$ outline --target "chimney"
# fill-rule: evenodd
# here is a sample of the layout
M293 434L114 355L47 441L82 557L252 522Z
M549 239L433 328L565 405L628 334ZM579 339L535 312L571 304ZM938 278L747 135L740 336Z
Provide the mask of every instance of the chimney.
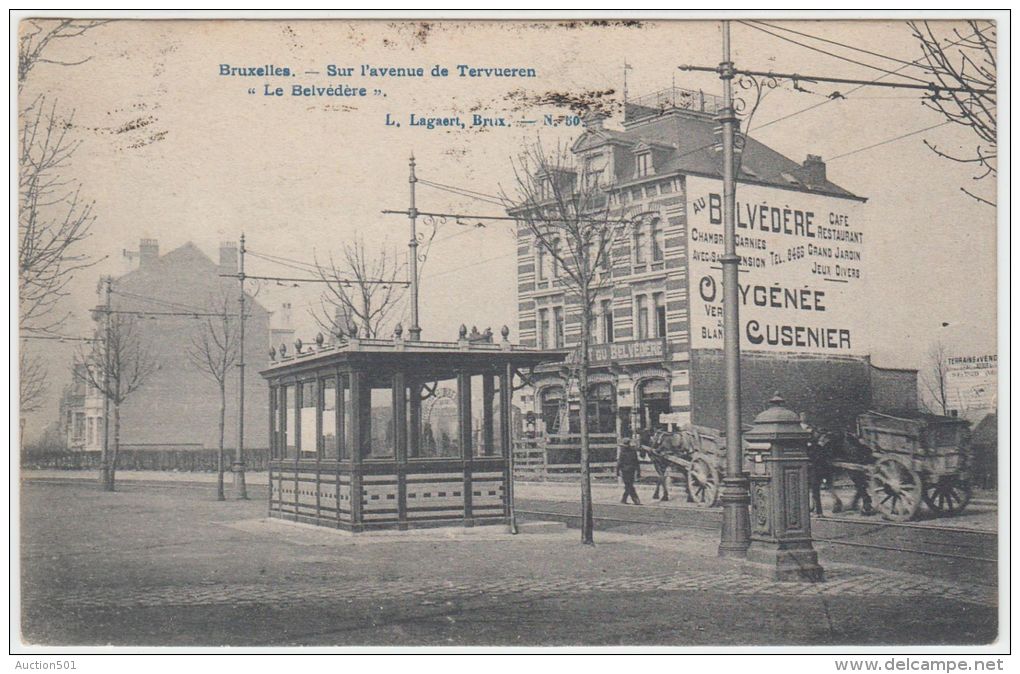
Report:
M593 110L588 112L583 116L582 121L584 128L595 131L603 129L603 126L606 115L598 111Z
M293 330L292 321L292 305L289 301L282 304L280 311L280 316L278 328L282 330Z
M335 307L334 316L334 326L346 334L349 330L351 326L351 322L342 304Z
M219 250L219 265L218 274L238 274L238 251L237 244L233 242L221 242Z
M141 239L139 243L139 267L144 268L148 266L159 257L159 245L157 239Z
M818 185L826 182L826 165L820 156L808 154L803 164L803 177L805 182L810 185Z

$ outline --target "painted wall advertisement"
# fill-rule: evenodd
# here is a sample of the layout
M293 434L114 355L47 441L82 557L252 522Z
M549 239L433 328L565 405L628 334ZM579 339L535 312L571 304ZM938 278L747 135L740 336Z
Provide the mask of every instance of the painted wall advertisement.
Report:
M741 348L750 351L794 352L833 355L862 355L868 353L863 329L868 240L863 202L796 191L740 184L736 196L736 252L740 258L739 277ZM722 181L687 177L688 249L692 348L722 349L723 345L723 295L721 258L723 254Z

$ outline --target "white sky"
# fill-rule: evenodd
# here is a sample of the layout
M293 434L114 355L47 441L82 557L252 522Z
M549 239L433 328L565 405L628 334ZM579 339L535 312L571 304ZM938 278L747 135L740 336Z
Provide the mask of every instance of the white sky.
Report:
M629 90L633 97L675 84L719 94L720 83L713 75L678 72L677 64L716 65L720 56L718 22L651 22L638 27L565 27L550 23L432 23L426 31L416 23L296 21L115 22L53 49L53 58L92 60L73 69L42 64L31 74L22 99L43 95L76 112L76 131L84 142L73 163L84 193L95 199L98 218L88 248L111 259L77 278L68 334L86 334L98 274L119 269L121 249L136 249L139 238L158 238L163 253L191 240L215 258L220 240L236 240L243 229L250 249L305 261L335 251L353 237L402 248L407 242L407 218L381 215L380 210L407 208L407 158L414 151L420 177L491 194L512 186L510 158L537 128L520 126L481 132L384 128L385 112L405 121L407 114L470 116L471 109L493 116L537 118L555 108L517 110L507 92L522 88L528 95L614 89L621 96L623 59L630 63ZM960 185L973 185L967 168L937 159L922 143L923 137L951 151L975 145L967 130L946 126L828 163L829 179L870 200L865 211L872 234L868 250L876 365L918 367L933 337L945 333L966 352L995 351L996 303L996 213L961 194ZM460 324L516 328L515 246L507 227L494 225L442 240L462 229L450 222L440 231L423 275L422 320L424 338L453 339ZM871 88L752 133L757 139L800 162L808 152L829 158L943 121L909 91ZM537 79L350 80L353 85L384 88L387 97L315 99L247 95L249 85L261 89L265 78L218 77L221 62L237 66L275 65L324 72L326 64L397 66L507 65L538 68ZM816 53L735 23L732 55L739 68L872 79L881 73ZM780 24L908 61L921 57L903 21ZM754 127L819 102L838 86L804 85L816 93L794 92L787 84L763 101ZM320 289L307 286L294 289L267 287L260 298L271 309L292 300L299 335L316 332L306 312ZM502 215L498 206L418 186L419 209ZM54 401L27 424L29 435L53 419L72 348L50 344ZM249 258L249 273L293 275L297 272ZM541 129L545 144L576 137L577 128ZM344 81L301 75L291 82L323 85ZM896 63L857 53L856 58L896 69ZM117 132L138 119L149 122L138 128Z

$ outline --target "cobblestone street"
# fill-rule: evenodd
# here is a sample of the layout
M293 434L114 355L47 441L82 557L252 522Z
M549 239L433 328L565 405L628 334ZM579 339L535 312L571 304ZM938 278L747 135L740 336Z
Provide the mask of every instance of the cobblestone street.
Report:
M518 537L493 528L359 536L265 519L265 504L258 489L252 501L216 503L207 487L122 483L117 494L100 493L92 483L24 481L22 507L22 632L26 642L44 644L220 645L295 644L340 645L367 644L449 645L634 644L980 643L993 640L997 631L995 586L936 579L920 574L846 564L831 554L823 555L825 584L777 584L743 574L738 564L715 557L716 535L684 528L643 535L599 530L595 548L578 545L576 532L551 523L527 523Z

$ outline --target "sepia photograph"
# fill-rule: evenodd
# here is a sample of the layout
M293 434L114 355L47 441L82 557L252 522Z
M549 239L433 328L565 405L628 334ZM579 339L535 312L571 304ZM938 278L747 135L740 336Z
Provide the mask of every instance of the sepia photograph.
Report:
M1008 362L1008 159L999 175L999 63L1009 64L1009 13L631 12L614 13L178 12L13 12L11 18L11 270L11 372L11 668L82 669L62 654L299 653L738 653L832 654L814 670L1001 670L1010 648Z

